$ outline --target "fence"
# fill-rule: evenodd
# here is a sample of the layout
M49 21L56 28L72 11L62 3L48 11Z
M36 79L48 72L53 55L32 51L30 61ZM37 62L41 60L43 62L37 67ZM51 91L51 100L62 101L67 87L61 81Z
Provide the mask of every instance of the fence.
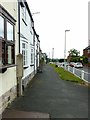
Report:
M83 70L78 69L74 67L69 66L65 66L58 64L57 63L58 67L62 67L66 70L72 73L83 80L88 83L90 83L90 73L86 72Z

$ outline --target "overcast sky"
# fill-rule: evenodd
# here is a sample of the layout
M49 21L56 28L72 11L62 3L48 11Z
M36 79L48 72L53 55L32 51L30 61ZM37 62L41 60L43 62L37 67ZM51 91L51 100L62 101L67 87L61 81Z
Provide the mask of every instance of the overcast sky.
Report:
M33 13L40 12L40 14L34 14L33 17L35 24L35 28L38 35L39 33L40 39L39 37L41 44L41 48L43 52L47 53L48 56L50 52L50 57L52 57L52 48L54 48L54 58L64 58L64 48L65 34L65 30L69 29L70 31L66 33L66 48L67 54L68 56L68 51L73 48L78 49L76 50L80 51L81 55L83 54L83 49L88 46L88 0L27 0L29 6L32 14Z

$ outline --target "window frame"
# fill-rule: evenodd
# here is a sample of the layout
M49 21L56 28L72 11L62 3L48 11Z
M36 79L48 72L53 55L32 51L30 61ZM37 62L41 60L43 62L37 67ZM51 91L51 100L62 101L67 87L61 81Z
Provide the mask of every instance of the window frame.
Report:
M23 57L23 67L24 69L28 68L28 43L24 41L22 41L21 44L22 47L21 48L22 52L21 50ZM25 48L24 49L22 44L25 44ZM23 50L25 53L25 57L23 54ZM25 61L25 65L24 63Z
M90 54L90 49L88 49L88 54Z
M4 25L5 23L5 18L4 17L0 15L3 19L4 21ZM5 35L4 37L5 34L5 32L2 38L0 35L0 38L4 39ZM4 30L4 26L3 24L3 28Z
M14 31L15 27L12 22L11 23L8 19L7 22L7 23L11 24L13 27L13 40L11 40L11 41L7 39L7 41L9 41L12 42L10 41L15 42L15 32L14 34L15 30Z
M11 66L16 66L15 63L15 24L16 20L7 12L9 11L6 11L0 4L0 15L3 19L4 17L4 38L0 37L0 39L2 46L1 50L2 50L2 51L1 51L0 51L2 54L2 61L1 64L3 65L0 65L0 72L2 68L3 71L4 68L13 67ZM7 40L7 22L9 22L12 26L13 24L13 40L9 41L11 40ZM10 48L14 50L12 51L11 49L11 62L13 59L13 61L10 65L7 60L8 60L6 53L7 55L7 47L10 46L12 47ZM3 57L3 46L4 48L4 57Z
M34 49L35 48L31 47L31 66L35 65L34 64Z

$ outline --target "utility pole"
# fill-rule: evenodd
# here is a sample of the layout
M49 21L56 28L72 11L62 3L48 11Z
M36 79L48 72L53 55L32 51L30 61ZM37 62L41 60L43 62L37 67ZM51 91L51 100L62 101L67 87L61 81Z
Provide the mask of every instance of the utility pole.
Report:
M49 59L49 63L50 61L50 51L48 57Z
M54 58L54 48L52 48L52 62Z

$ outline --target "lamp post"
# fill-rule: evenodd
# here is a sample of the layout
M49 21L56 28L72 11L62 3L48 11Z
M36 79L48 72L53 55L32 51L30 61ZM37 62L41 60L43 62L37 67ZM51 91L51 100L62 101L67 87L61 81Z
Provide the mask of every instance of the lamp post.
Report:
M32 16L36 14L40 14L40 12L34 12L36 13L32 13Z
M54 48L52 48L52 61L53 63L54 55Z
M66 68L65 64L66 60L65 57L66 59L66 32L69 32L71 30L65 30L65 37L64 50L64 67Z

